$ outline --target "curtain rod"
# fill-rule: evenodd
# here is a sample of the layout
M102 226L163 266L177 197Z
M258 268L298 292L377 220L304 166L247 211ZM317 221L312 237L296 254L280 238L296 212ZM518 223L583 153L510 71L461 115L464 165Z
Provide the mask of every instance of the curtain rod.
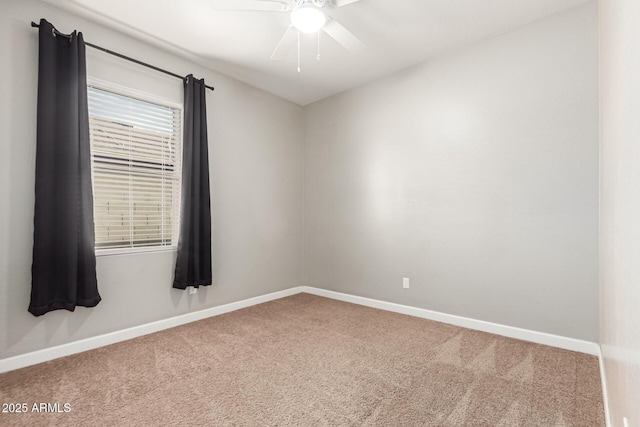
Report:
M185 77L177 74L149 64L141 61L93 44L85 41L86 45L93 48L104 52L109 54L129 61L166 74L183 80ZM60 32L56 29L54 29L55 35L70 38L72 36L64 34ZM30 26L38 29L40 25L32 21ZM205 84L205 87L213 91L214 87Z

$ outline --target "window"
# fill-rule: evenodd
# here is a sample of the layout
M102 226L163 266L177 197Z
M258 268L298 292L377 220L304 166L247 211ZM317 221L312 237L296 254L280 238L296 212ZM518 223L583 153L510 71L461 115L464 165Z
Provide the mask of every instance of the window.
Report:
M88 100L94 194L94 210L96 249L167 247L177 245L181 175L181 108L149 101L92 85L88 86Z

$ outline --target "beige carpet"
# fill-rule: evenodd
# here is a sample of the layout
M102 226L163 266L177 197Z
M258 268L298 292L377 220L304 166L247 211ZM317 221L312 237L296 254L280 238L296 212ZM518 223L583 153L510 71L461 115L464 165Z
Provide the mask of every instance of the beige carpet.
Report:
M70 413L0 413L0 426L78 425L123 426L534 426L604 426L604 422L598 363L595 357L304 294L300 294L110 346L0 375L0 403L27 403L31 412L33 403L59 403L60 411L69 402Z

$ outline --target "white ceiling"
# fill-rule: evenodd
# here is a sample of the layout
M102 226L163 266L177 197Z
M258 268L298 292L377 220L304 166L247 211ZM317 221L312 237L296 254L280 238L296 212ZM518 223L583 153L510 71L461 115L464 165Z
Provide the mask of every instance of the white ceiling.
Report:
M501 33L591 1L584 0L364 0L333 10L328 13L361 39L367 46L364 52L356 56L350 54L325 34L321 39L321 61L316 60L316 36L304 36L302 40L301 73L297 72L295 48L283 63L270 60L271 53L289 25L289 14L272 12L235 12L214 10L212 0L44 0L50 3L156 45L218 71L299 104L304 105L390 74L433 57L447 50Z

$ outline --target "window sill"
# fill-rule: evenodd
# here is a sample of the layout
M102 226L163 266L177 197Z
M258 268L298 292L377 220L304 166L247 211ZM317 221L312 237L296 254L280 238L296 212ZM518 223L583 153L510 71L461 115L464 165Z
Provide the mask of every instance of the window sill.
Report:
M96 249L95 252L96 257L112 256L123 255L130 255L150 253L165 252L177 252L177 246L164 246L162 247L151 247L129 248L105 249Z

